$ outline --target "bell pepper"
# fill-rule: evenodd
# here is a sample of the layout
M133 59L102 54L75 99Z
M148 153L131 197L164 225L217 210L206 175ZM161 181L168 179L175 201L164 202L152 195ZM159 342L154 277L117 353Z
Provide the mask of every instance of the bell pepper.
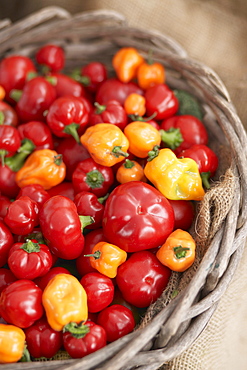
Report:
M33 152L27 159L21 169L17 171L15 180L17 184L21 189L24 186L31 184L38 184L42 185L45 190L47 190L60 183L64 180L66 173L66 167L62 160L62 156L54 150L46 149L41 149Z
M122 184L131 181L141 181L146 182L147 180L144 174L144 170L142 166L136 161L132 160L132 161L127 158L121 166L117 169L116 176L117 181Z
M156 119L161 120L174 115L177 113L179 107L179 103L177 98L174 94L172 90L165 84L159 84L151 87L145 91L146 107L147 115L150 116L156 113Z
M127 257L127 253L123 250L117 246L103 241L97 243L92 250L92 254L85 255L85 257L90 257L90 262L93 268L110 278L114 278L117 274L117 270L120 265L126 261Z
M146 111L145 104L145 98L141 95L135 93L131 93L126 99L124 103L124 108L128 116L129 115L133 115L143 117Z
M142 63L139 67L137 71L137 81L139 86L144 90L146 90L155 85L162 84L166 83L165 82L165 69L163 65L161 63L155 62L153 60L150 53L149 52L148 60Z
M195 254L196 244L193 238L189 232L179 229L177 229L171 233L164 244L157 250L156 256L161 263L169 268L173 271L182 272L188 269L193 263L195 259Z
M40 209L43 204L44 204L46 200L48 200L50 197L49 193L39 184L31 184L23 187L22 187L17 195L16 199L18 199L23 196L27 196L36 202L39 209Z
M59 71L63 69L65 64L65 52L63 48L57 45L51 44L47 44L39 48L35 55L35 58L38 64L43 67L42 73L43 71L43 73L51 71L51 72L55 72Z
M21 145L21 139L18 131L16 127L5 125L1 125L0 123L0 151L1 165L3 166L5 162L5 157L14 155L20 147Z
M0 99L0 124L3 125L9 125L15 127L17 127L19 122L19 120L16 112L14 108L9 104L4 101L1 101Z
M129 82L136 77L137 72L138 68L144 61L144 59L135 48L131 47L124 47L117 51L113 57L112 62L113 67L119 80L123 82Z
M8 255L10 249L14 242L14 239L12 234L10 230L6 224L4 222L0 221L0 267L2 267L7 263Z
M87 299L86 292L76 277L71 274L58 274L51 279L44 290L42 297L43 306L44 306L48 322L52 329L59 331L62 331L67 324L74 322L78 324L87 320L88 316Z
M101 105L97 102L94 103L95 108L93 113L90 115L89 122L90 126L100 123L104 123L105 122L113 124L117 126L122 130L124 129L128 122L128 118L126 113L122 105L116 100L109 100L105 105Z
M128 155L127 151L129 147L129 141L120 128L114 125L107 123L101 123L94 126L89 127L85 132L80 138L81 143L85 146L93 159L97 163L109 167L113 166L113 165L122 161L123 157L127 157Z
M73 78L65 74L56 72L56 73L53 72L48 76L55 80L54 87L56 91L57 98L64 96L74 96L76 97L85 96L86 92L84 86Z
M178 159L171 149L165 148L160 150L157 146L153 151L150 151L148 161L144 168L145 175L152 184L167 198L173 200L177 200L181 199L186 200L194 200L198 201L202 199L205 193L203 187L197 163L193 159L189 158Z
M46 123L38 121L29 121L31 122L24 123L18 126L17 129L19 133L22 140L27 139L31 140L35 146L35 150L45 149L49 149L53 150L54 146L53 140L52 133L50 129Z
M22 358L25 347L25 339L26 337L24 332L22 329L15 326L14 325L0 324L0 364L15 363L19 361Z
M129 142L129 152L140 158L145 158L148 156L148 152L152 150L155 145L160 145L161 141L161 136L158 130L148 123L143 121L135 121L128 124L124 129L124 133L127 138Z

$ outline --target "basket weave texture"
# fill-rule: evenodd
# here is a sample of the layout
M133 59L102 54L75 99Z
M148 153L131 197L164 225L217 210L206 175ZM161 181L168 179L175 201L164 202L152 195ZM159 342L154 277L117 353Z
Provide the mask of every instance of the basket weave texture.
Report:
M0 21L0 58L13 54L27 55L32 58L39 47L47 43L56 43L64 48L66 55L66 72L71 72L75 67L82 66L93 60L104 62L110 73L113 73L111 62L112 57L119 48L126 46L134 46L146 58L151 48L154 60L163 63L166 68L166 83L173 89L183 89L193 94L201 103L204 113L203 121L209 133L211 147L215 150L220 159L220 166L211 188L197 207L197 216L192 232L197 242L197 256L194 265L183 274L173 273L169 285L158 300L150 306L139 327L132 333L108 345L104 348L80 360L66 359L63 354L52 361L35 363L36 368L58 369L62 370L91 369L109 370L126 369L157 369L163 364L178 356L189 347L202 332L216 308L219 301L229 284L241 258L247 233L247 140L246 133L223 83L211 69L197 61L190 59L185 50L172 39L154 30L145 30L129 27L125 19L121 14L107 10L84 12L73 16L64 9L56 7L47 7L14 24L7 19ZM18 363L13 365L3 365L2 369L33 369L34 363Z

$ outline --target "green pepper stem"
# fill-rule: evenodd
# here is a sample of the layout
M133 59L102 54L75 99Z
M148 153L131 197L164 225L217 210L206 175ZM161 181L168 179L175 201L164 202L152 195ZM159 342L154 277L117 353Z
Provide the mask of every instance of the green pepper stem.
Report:
M59 166L61 165L63 161L63 157L62 154L57 154L59 155L55 155L54 158L54 163Z
M70 332L72 336L79 339L84 337L90 332L90 328L82 323L76 324L78 323L72 322L64 326L63 331L64 332Z
M130 119L133 121L138 121L147 122L153 119L157 114L157 112L155 112L150 116L145 118L141 116L134 114L129 115Z
M4 124L5 116L4 112L2 111L0 111L0 125L3 125Z
M3 167L5 164L5 157L8 153L6 150L2 149L0 149L0 153L1 163Z
M116 146L112 149L112 153L115 157L119 158L121 156L128 157L129 155L129 154L121 150L122 146Z
M135 165L135 163L127 158L123 164L123 165L126 169L130 169L134 167Z
M81 230L83 231L84 228L89 225L95 222L93 217L89 216L85 216L79 215L79 217L81 224Z
M206 189L210 189L209 179L211 175L211 173L209 170L208 172L204 172L200 173L200 174L202 181L203 185Z
M103 204L105 200L109 197L109 193L108 193L103 197L98 198L98 202L102 204Z
M104 105L100 105L97 101L96 103L95 101L94 106L97 108L95 112L96 114L100 114L106 110L106 106Z
M86 174L86 178L85 181L89 187L93 189L98 188L100 188L105 180L105 179L102 173L98 170L92 170Z
M182 142L183 142L183 138L181 132L179 128L173 128L173 127L168 130L159 130L160 136L161 134L161 139L166 145L168 147L173 150L174 150L179 147Z
M24 163L27 156L34 150L35 146L32 141L28 139L24 139L21 146L16 154L10 157L6 157L5 160L5 165L6 165L14 172L15 172L19 171L22 167Z
M159 146L157 145L155 145L152 150L148 152L148 156L147 160L148 162L153 160L153 159L159 155Z
M14 89L10 91L10 94L9 94L12 99L16 102L18 102L20 99L23 93L23 91L19 89Z
M32 240L27 239L26 242L27 243L22 244L21 249L25 250L27 253L40 252L40 248L39 244L31 241Z
M101 251L98 250L96 251L92 254L89 254L83 256L85 257L92 257L96 259L99 259L101 256Z
M77 81L78 82L82 83L84 86L88 86L89 85L91 81L89 77L87 76L83 76L81 73L81 69L79 68L75 69L74 69L70 75L70 77Z
M191 249L189 248L183 247L180 245L178 246L173 248L176 258L178 259L186 257L187 251Z
M29 352L26 346L25 345L23 352L23 354L20 360L18 361L23 362L31 362L31 357Z
M77 129L78 129L80 125L75 123L71 123L71 124L65 126L63 132L65 132L65 133L70 135L75 139L77 143L80 143L80 140Z

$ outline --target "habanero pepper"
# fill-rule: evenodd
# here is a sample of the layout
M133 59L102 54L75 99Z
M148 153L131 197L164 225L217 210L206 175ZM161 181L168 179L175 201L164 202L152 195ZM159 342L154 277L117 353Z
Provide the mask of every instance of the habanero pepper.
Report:
M172 271L183 272L189 268L193 263L195 259L195 254L196 244L192 236L186 231L179 229L177 229L171 233L164 244L157 250L156 256L161 263L171 269Z
M39 48L35 55L35 58L38 64L44 67L47 72L51 71L52 72L57 72L63 69L65 64L65 53L63 48L57 45L51 44L47 44ZM43 68L43 72L45 72L44 70Z
M17 280L17 279L13 273L8 269L10 268L0 268L0 295L2 291L6 286L7 286L13 282Z
M84 96L86 95L85 88L80 83L76 81L72 78L64 74L60 73L53 73L49 75L55 81L54 85L56 92L57 98L64 96L73 96L77 97Z
M43 292L42 301L46 314L47 320L52 329L58 331L62 331L67 324L74 322L78 324L87 320L88 315L87 300L86 292L76 277L72 275L60 273L54 276L49 282Z
M0 101L0 124L8 125L10 126L17 127L19 122L17 114L14 108L9 104L4 101Z
M0 151L1 165L4 166L6 156L11 156L15 154L17 152L21 145L21 139L18 131L16 127L5 125L1 125L0 123Z
M106 67L103 63L95 61L87 64L81 68L77 69L72 72L72 78L79 82L84 86L85 86L87 91L91 93L96 93L99 87L103 82L107 80L107 69Z
M194 200L198 201L202 199L205 194L197 164L193 159L189 158L178 159L171 149L165 148L160 150L156 147L149 154L149 159L144 168L145 175L152 184L167 198L173 200Z
M100 105L99 103L95 102L94 104L95 108L92 114L90 115L89 120L89 125L92 126L99 123L103 123L105 122L113 124L117 126L122 130L124 129L128 122L128 118L126 113L122 105L116 100L110 100L104 105Z
M42 185L45 190L47 190L60 183L64 180L66 173L66 167L62 160L62 156L54 150L46 149L41 149L33 152L27 159L24 164L19 171L17 171L15 179L18 186L21 188L24 186L31 184L38 184Z
M179 106L178 100L172 90L165 84L158 84L160 85L155 85L146 90L144 96L146 100L146 107L147 115L150 116L156 113L156 119L161 120L172 116L176 114L178 110Z
M11 204L11 200L10 198L3 195L0 195L0 221L3 221L3 219L5 216L7 212L7 210L10 204Z
M10 230L6 224L4 222L0 221L0 267L2 267L7 263L8 255L10 249L14 242L14 239L12 234Z
M20 124L17 128L18 131L22 140L26 138L32 141L35 146L35 150L46 149L51 149L51 151L54 147L53 139L51 130L50 129L44 122L38 121L31 121L26 123Z
M139 67L137 71L137 81L139 86L144 90L146 90L155 85L162 84L166 83L165 82L165 70L164 66L160 63L156 62L154 62L152 58L151 53L149 53L148 60L142 63Z
M137 74L138 67L144 62L144 59L135 48L131 47L123 47L115 53L112 60L112 64L116 74L119 80L123 82L129 82L135 78Z
M118 168L116 174L116 178L118 182L122 184L131 181L141 181L146 182L147 180L144 174L144 170L142 166L136 161L127 159Z
M144 116L144 115L146 111L145 102L146 102L145 98L141 95L139 94L133 93L129 95L128 96L124 103L124 107L125 111L127 114L128 115L140 116L140 117Z
M17 194L16 199L18 199L23 196L27 196L36 202L39 209L41 208L41 207L45 202L47 200L50 198L50 194L45 190L44 189L42 185L38 184L29 184L31 185L27 185L21 188L20 189L19 193Z
M123 157L127 157L128 155L127 151L129 147L129 141L120 128L114 125L106 123L100 123L95 125L88 128L85 132L80 138L81 143L86 147L91 156L95 162L104 166L111 167L117 163L122 161Z
M73 201L75 196L75 192L74 190L73 183L72 182L64 181L59 184L53 187L47 191L51 198L52 197L56 195L62 195L72 200Z
M66 197L59 195L57 195L47 200L39 212L39 217L40 225L43 235L46 240L48 246L53 254L61 258L70 260L78 257L82 253L84 245L84 238L82 231L85 226L93 221L90 217L78 215L76 206L73 201Z
M0 324L0 364L16 363L21 359L24 353L25 349L25 341L26 337L24 331L16 326L4 324Z
M65 268L64 267L56 266L54 267L52 267L46 274L41 277L34 279L34 282L43 290L44 290L50 280L55 276L62 273L65 274L71 274L71 272Z

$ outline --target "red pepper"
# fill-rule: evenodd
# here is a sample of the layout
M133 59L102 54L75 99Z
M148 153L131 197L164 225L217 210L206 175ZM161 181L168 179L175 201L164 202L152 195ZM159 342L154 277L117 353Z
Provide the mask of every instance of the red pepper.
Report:
M112 100L116 100L123 106L126 99L128 95L132 93L136 93L140 95L143 95L143 90L136 84L132 82L124 83L119 80L115 78L110 78L103 82L97 91L95 101L96 101L101 105L105 105L108 101Z
M6 287L13 282L17 280L17 279L13 273L7 268L0 268L0 295L2 291L5 287Z
M103 82L107 80L107 70L106 66L102 63L98 62L91 62L81 68L81 77L79 77L79 81L85 85L87 89L88 90L93 93L95 93Z
M16 197L16 199L18 199L23 196L27 196L33 200L37 203L39 210L43 204L50 198L50 194L45 190L44 189L42 185L38 184L31 184L23 187L20 190Z
M35 226L37 226L39 222L38 219L39 209L37 203L33 200L27 196L22 196L19 198L12 202L9 207L6 215L4 218L5 223L9 228L13 234L21 235L25 235L32 232Z
M84 132L88 124L89 117L88 112L83 102L76 97L72 96L62 96L64 97L57 98L50 107L48 113L46 117L47 123L54 135L61 137L70 137L71 134L77 142L80 142L79 136Z
M101 165L97 163L91 158L87 158L80 162L78 164L72 176L72 180L75 191L76 194L82 191L87 191L91 192L97 196L97 197L101 197L106 195L114 182L114 176L113 171L111 167Z
M20 279L10 284L4 288L0 296L0 314L5 321L10 324L17 326L21 328L26 328L30 326L44 315L44 310L42 304L42 291L33 281L24 279Z
M137 307L142 308L147 307L158 299L167 285L171 274L170 269L160 263L156 256L151 251L141 251L132 254L127 261L124 262L118 269L118 273L116 278L116 282L125 300Z
M123 107L118 101L114 100L109 100L105 105L101 105L96 102L94 103L95 107L94 112L90 115L89 122L90 126L100 123L109 123L113 124L117 126L122 130L124 129L128 122L128 117Z
M0 222L0 267L2 267L7 263L8 255L10 249L14 242L14 239L11 232L7 226L1 221Z
M4 165L6 156L11 156L15 154L20 147L21 145L21 139L18 131L15 127L6 125L0 125L0 152L1 164Z
M96 229L102 226L102 220L104 211L104 207L103 203L105 199L105 197L101 198L96 198L98 197L94 194L90 192L82 191L84 192L77 193L74 199L74 202L77 208L77 211L79 215L90 216L94 219L94 222L86 227L86 229Z
M71 274L70 271L63 267L58 266L56 267L52 267L46 274L41 277L34 279L34 282L43 290L44 290L48 283L52 278L58 274L63 273L63 274L68 273L66 274Z
M63 156L63 162L65 163L66 167L66 179L70 181L72 180L72 175L78 163L84 160L85 159L90 158L90 155L86 148L80 143L75 142L77 141L72 137L68 137L70 138L64 138L58 146L57 148L57 152Z
M88 273L93 272L97 272L95 271L97 270L92 267L90 262L90 258L83 256L86 255L91 254L93 248L97 243L102 241L106 241L103 233L103 229L99 227L99 229L94 230L89 233L85 235L85 239L84 248L82 253L76 260L76 266L77 270L81 277Z
M48 71L57 72L63 69L64 68L65 60L65 53L62 47L61 47L57 45L50 44L46 44L38 49L35 56L37 63L45 67L47 72Z
M134 330L135 324L135 320L132 311L128 308L122 305L116 304L108 307L101 311L98 316L97 323L105 329L107 337L107 342L112 342L126 335Z
M152 87L146 90L145 94L146 104L146 112L149 117L155 113L156 113L155 119L159 120L167 118L172 116L177 113L179 105L178 100L171 89L165 84L160 84Z
M107 345L106 337L106 333L103 327L89 320L82 324L77 324L72 322L65 326L63 336L63 344L65 349L69 355L73 358L81 358L102 348Z
M132 181L117 186L110 194L106 201L103 219L103 228L106 239L111 243L116 245L127 252L134 252L142 250L155 248L164 243L169 234L173 231L174 223L174 212L168 200L156 189L150 185L139 181Z
M82 233L82 228L92 221L90 217L79 217L75 204L69 198L59 195L49 198L41 209L39 215L40 226L43 234L52 253L61 258L70 260L78 257L82 252L84 245L84 237Z
M18 123L18 117L16 112L14 108L7 103L1 100L0 101L0 124L9 125L15 127L17 127Z
M44 317L35 322L33 325L24 330L26 337L26 342L27 348L31 356L35 358L45 357L46 358L50 358L56 355L57 352L61 349L63 342L62 336L62 332L57 331L51 328L46 318Z
M174 230L178 229L187 230L190 228L194 220L195 214L195 209L194 205L192 201L184 200L169 200L170 204L171 204L174 211L175 220L174 225Z
M12 55L5 58L1 60L0 67L0 84L4 89L6 94L5 98L8 102L12 103L16 102L10 96L11 91L14 89L22 90L30 73L32 74L36 73L36 69L31 59L27 57L19 55Z
M213 177L218 167L218 158L216 154L212 149L205 145L201 144L196 144L198 145L193 145L189 148L182 151L179 156L181 158L185 157L188 158L192 158L198 165L199 170L202 180L204 186L208 189L210 188L209 179L209 178Z
M80 282L86 291L87 297L88 310L93 313L102 311L106 307L111 304L114 296L114 284L110 278L98 272L92 272L87 274L86 274L81 278Z
M35 146L36 151L37 150L44 149L54 149L54 146L52 134L50 129L44 122L36 121L32 121L19 125L17 129L18 129L20 136L22 140L26 138L32 141Z
M7 210L9 206L11 203L11 202L10 198L3 195L0 195L0 221L3 221L3 219L7 213Z
M49 271L52 266L52 256L50 252L48 247L44 244L40 244L34 239L30 240L27 240L26 243L17 243L13 244L9 251L8 261L8 265L10 269L13 273L18 279L28 279L32 280L38 277L45 275Z
M178 156L180 155L181 151L187 149L193 145L200 144L207 145L208 141L208 136L207 131L204 125L197 117L190 115L181 115L172 117L166 119L161 122L160 131L163 142L170 148L174 151L174 153ZM173 141L173 137L177 137L177 133L181 135L181 141L177 143ZM169 136L166 135L168 131Z
M72 182L68 182L64 181L63 182L55 186L48 190L48 194L52 197L56 195L61 195L66 197L74 201L75 194L74 189Z
M16 111L19 117L22 122L37 121L45 121L45 117L44 113L48 110L50 106L56 98L56 92L54 86L48 81L43 77L35 77L27 82L24 87L20 98L16 106Z
M87 95L86 94L85 89L80 83L76 81L72 78L64 74L60 73L53 73L49 76L54 79L55 83L54 82L55 91L56 89L57 98L64 96L69 96L67 95L78 97Z

